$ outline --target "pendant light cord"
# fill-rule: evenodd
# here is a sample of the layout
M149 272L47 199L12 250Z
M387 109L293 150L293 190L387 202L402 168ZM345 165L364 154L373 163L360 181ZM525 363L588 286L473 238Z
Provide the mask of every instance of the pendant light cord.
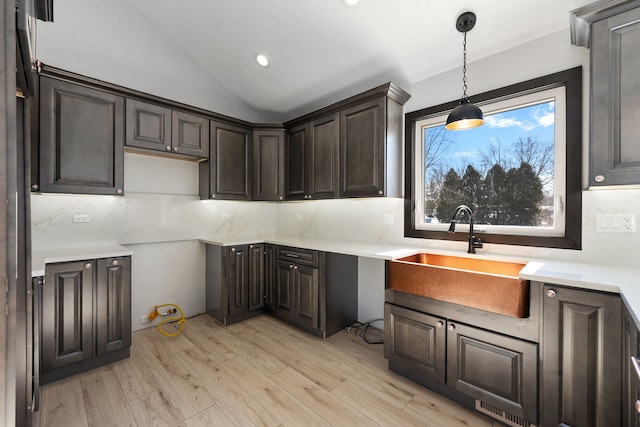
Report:
M467 32L465 28L463 39L463 99L467 99L467 87L466 77L467 55Z

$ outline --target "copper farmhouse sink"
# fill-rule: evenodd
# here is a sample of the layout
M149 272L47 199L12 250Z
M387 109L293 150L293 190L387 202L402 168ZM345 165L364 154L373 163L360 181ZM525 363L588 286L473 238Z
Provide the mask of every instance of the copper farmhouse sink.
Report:
M510 316L524 318L529 316L529 282L518 277L520 271L526 264L421 253L391 261L388 268L388 287L394 290Z

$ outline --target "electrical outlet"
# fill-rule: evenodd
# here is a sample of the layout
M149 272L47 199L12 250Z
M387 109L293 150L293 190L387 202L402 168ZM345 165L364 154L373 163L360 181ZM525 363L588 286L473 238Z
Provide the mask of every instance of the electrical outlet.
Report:
M145 316L140 316L140 324L150 323L150 319L149 319L148 315L143 315Z
M74 214L73 217L72 222L75 223L87 223L91 222L91 218L89 214Z
M636 214L596 214L596 232L619 233L637 233L637 225Z
M225 214L222 214L222 220L231 220L231 214L227 214L229 213Z

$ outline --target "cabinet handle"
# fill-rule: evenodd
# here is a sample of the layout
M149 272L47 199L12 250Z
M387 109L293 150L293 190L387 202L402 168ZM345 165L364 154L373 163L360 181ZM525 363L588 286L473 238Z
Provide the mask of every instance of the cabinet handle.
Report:
M553 298L557 295L556 291L552 289L548 289L546 292L546 295L551 298Z
M166 151L171 151L171 146L166 146Z
M439 321L436 323L436 327L438 328L442 328L444 326L444 322L443 321Z
M90 262L88 262L84 264L84 268L86 269L90 269L92 267L92 263Z
M111 261L111 265L114 266L118 266L120 263L118 259L114 259Z
M286 253L285 256L295 258L299 258L299 255L290 253Z
M453 324L449 324L448 326L448 330L450 331L454 331L455 329L455 325Z
M594 181L598 183L601 183L605 181L605 179L604 175L597 175L594 177Z

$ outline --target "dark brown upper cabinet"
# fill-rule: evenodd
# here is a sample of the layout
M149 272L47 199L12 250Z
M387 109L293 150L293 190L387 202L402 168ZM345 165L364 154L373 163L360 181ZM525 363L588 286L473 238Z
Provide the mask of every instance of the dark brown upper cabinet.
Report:
M200 196L204 199L251 200L252 166L251 139L252 133L250 129L215 121L210 121L210 154L209 161L200 163Z
M207 118L184 112L174 110L172 113L172 150L174 153L188 155L203 158L208 157L209 149L208 145L209 139L209 121Z
M402 197L402 107L409 98L408 94L393 84L388 83L317 111L285 123L287 131L287 158L286 162L287 200L343 197Z
M208 157L209 123L207 118L182 111L174 110L168 107L133 99L126 99L126 146L159 152L203 158Z
M379 196L385 194L386 149L385 145L386 137L386 97L379 98L341 111L341 195L345 197L372 196ZM401 174L401 168L394 169L399 177ZM394 190L392 195L398 195Z
M285 133L284 129L254 129L253 134L253 200L274 201L279 201L284 199L285 191Z
M131 99L126 99L126 145L141 148L171 152L171 109L166 107L137 100Z
M33 163L39 168L36 181L31 184L34 191L60 193L119 195L124 194L124 155L123 150L125 134L124 119L124 97L67 81L41 76L40 82L39 123L39 158Z
M590 163L589 186L635 185L640 183L640 146L637 142L637 136L640 132L640 124L637 107L640 103L640 58L636 52L640 41L640 8L638 2L621 1L617 2L596 2L572 12L572 20L580 25L572 25L572 42L587 47L590 41L591 108Z
M286 165L287 173L287 199L294 200L334 198L338 196L339 177L338 173L339 159L339 113L334 113L291 128L287 133Z

